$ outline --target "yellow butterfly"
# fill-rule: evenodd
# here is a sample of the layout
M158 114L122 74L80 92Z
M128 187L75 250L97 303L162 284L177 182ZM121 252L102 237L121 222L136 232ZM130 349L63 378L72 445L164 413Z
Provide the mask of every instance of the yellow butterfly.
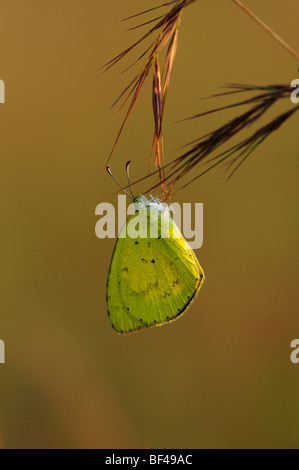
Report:
M127 333L171 322L183 314L197 294L204 280L204 273L194 253L179 230L172 217L169 208L164 206L156 199L149 200L144 196L132 197L136 210L135 214L129 217L116 242L112 257L108 276L106 293L108 314L113 328L119 333ZM139 224L138 236L131 228ZM109 174L115 179L109 169ZM155 232L155 237L150 236Z

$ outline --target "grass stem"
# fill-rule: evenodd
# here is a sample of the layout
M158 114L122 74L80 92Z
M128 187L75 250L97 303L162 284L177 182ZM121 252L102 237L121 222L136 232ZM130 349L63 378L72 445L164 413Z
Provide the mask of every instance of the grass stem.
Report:
M286 50L299 62L299 54L288 44L276 33L266 24L250 10L240 1L238 0L233 0L233 2L239 6L241 8L267 32L270 34L273 39L274 39Z

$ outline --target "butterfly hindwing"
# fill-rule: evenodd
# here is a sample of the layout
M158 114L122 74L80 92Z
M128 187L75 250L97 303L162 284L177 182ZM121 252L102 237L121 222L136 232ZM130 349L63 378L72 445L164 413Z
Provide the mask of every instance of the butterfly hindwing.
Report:
M120 333L126 333L172 321L184 312L200 288L204 278L203 272L194 253L185 240L173 220L169 218L169 237L165 237L166 223L160 221L160 235L156 238L150 238L150 231L148 226L148 238L138 238L122 237L123 233L136 215L129 218L116 243L111 262L107 284L107 304L110 320L115 330ZM142 211L148 211L150 207L144 206ZM156 222L152 218L151 223Z

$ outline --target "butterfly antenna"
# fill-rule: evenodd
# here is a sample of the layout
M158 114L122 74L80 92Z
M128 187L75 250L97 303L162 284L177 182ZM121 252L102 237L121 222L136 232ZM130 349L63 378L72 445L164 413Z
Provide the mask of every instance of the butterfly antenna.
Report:
M126 165L126 170L127 176L130 192L132 196L133 200L134 198L134 196L132 191L130 179L129 172L129 168L131 161L128 161Z
M121 189L130 199L134 199L134 197L129 195L127 192L120 184L116 179L112 173L109 166L106 167L108 173L113 179Z

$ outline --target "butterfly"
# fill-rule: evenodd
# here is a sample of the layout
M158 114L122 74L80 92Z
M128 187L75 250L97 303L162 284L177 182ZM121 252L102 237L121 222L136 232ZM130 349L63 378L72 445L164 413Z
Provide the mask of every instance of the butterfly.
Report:
M165 207L158 199L148 199L144 196L134 197L130 186L132 197L136 210L135 214L129 217L120 232L112 255L107 282L106 295L108 315L113 328L119 333L129 333L174 321L184 313L195 297L201 287L204 280L204 273L193 251L181 233L172 217L169 206ZM121 187L108 168L109 173L117 183ZM136 226L140 226L136 237Z

